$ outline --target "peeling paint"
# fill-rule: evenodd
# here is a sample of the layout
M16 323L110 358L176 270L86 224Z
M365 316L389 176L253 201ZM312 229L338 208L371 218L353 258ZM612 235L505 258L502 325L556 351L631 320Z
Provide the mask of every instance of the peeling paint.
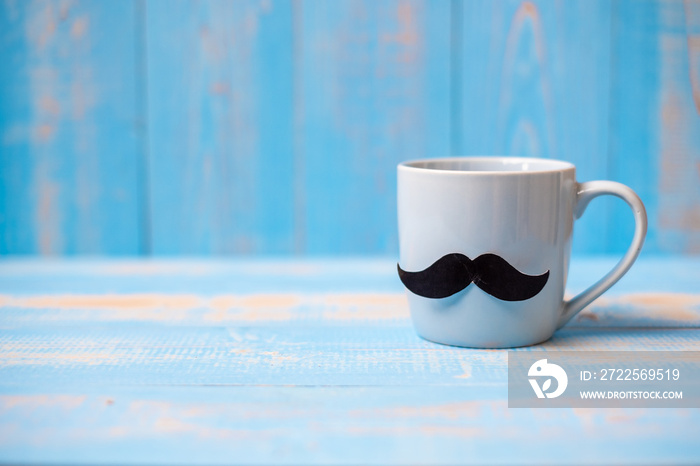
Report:
M284 322L306 320L322 321L327 323L392 321L410 323L410 316L407 299L404 293L359 293L354 295L344 294L268 294L200 296L196 295L148 294L98 295L52 295L23 297L19 296L0 295L0 308L35 309L37 314L8 314L5 319L40 319L44 321L72 321L76 319L102 321L154 321L210 323L263 322ZM601 297L576 317L574 323L604 327L611 324L620 325L631 322L665 326L672 324L700 325L700 295L671 293L636 293L612 298Z
M46 143L50 142L53 137L55 133L55 126L52 124L44 123L36 126L33 136L34 140L39 143Z
M81 79L76 79L71 82L70 87L70 101L72 118L76 120L81 120L85 119L87 115L97 105L97 98L95 94L95 85L92 79L90 67L81 69L82 73Z
M71 3L65 0L61 2L59 9L59 17L60 21L64 21L69 18Z
M271 0L261 0L260 5L261 11L266 14L272 13L273 9L273 4Z
M59 408L63 410L73 410L81 406L85 401L87 397L84 395L51 395L42 394L38 395L0 395L0 412L6 412L13 409L20 408L25 409L30 408L34 409L39 408Z
M60 112L60 104L54 97L49 95L44 95L39 101L39 108L42 113L52 116L59 116Z
M75 39L79 39L83 37L87 31L89 23L87 16L82 16L75 19L72 24L70 34Z
M102 276L153 276L157 275L174 276L202 276L214 274L218 270L210 265L202 263L171 263L140 261L130 263L125 263L113 262L97 264L91 268L92 273Z
M276 428L268 428L264 432L253 429L237 429L212 425L207 423L207 418L203 418L198 406L186 404L139 400L130 402L127 413L128 426L112 426L109 437L113 438L134 437L157 434L163 435L186 434L202 439L223 440L247 440L258 439L283 434ZM206 410L203 414L217 415L228 410L222 406L214 406L215 411Z
M463 360L459 362L462 369L462 374L455 376L455 378L462 379L468 379L472 377L472 365L470 361L466 360Z
M354 295L329 295L319 299L324 307L323 318L331 320L376 320L405 319L409 318L408 303L405 294L390 295L388 294L358 294Z
M687 40L688 44L689 62L689 69L691 84L691 91L696 111L700 116L700 36L693 37L689 36Z
M60 186L55 182L46 176L44 176L44 168L40 166L38 170L41 174L38 181L38 207L36 211L36 220L38 232L38 243L40 254L47 255L58 253L61 248L60 225L60 213L58 208L60 192Z
M593 312L589 309L585 309L577 315L576 318L577 321L589 320L594 322L599 320L599 316Z
M379 407L368 410L353 410L348 413L350 417L367 417L369 416L393 419L408 419L412 418L429 419L434 418L448 420L456 420L466 418L475 418L480 416L483 410L489 408L481 401L474 401L468 401L422 406L407 406Z
M470 438L484 434L484 430L477 427L453 425L443 425L423 424L418 426L410 426L392 425L388 426L376 425L356 425L348 426L343 429L347 434L358 436L382 436L395 437L420 434L427 437L438 436L445 437Z
M249 296L216 296L210 299L209 304L213 311L205 315L204 319L208 321L240 320L249 321L284 321L291 320L294 316L294 309L301 304L302 298L297 295L251 295Z
M398 30L395 34L385 33L380 36L380 41L387 44L398 44L402 48L395 58L397 62L409 64L417 62L422 51L417 19L418 14L415 10L418 5L414 3L402 1L397 4L396 16L398 23Z
M231 93L230 85L226 82L218 81L211 84L210 89L210 93L214 95L227 95Z
M41 320L97 319L103 321L116 320L153 321L248 322L276 322L296 320L322 319L332 322L406 320L410 319L406 294L396 294L316 294L304 295L298 294L222 295L211 296L156 294L90 295L56 295L23 297L17 296L0 295L0 306L5 307L46 311L56 310L73 311L57 314L41 313Z
M16 307L42 309L75 309L108 310L118 309L131 310L170 309L178 310L195 308L202 304L201 298L193 295L60 295L56 296L43 296L19 298L12 298L4 297L4 302Z
M625 424L630 425L635 423L642 419L647 418L653 409L641 408L630 409L622 408L609 408L601 409L579 408L572 408L571 411L576 416L587 431L594 431L600 428L601 424ZM679 409L672 409L671 411L675 411L679 413L683 411Z
M35 14L31 21L27 22L27 28L26 32L29 39L39 51L47 47L53 38L57 29L57 25L54 16L54 2L45 2L41 10Z
M696 112L700 115L700 4L696 1L684 0L684 12L688 53L689 71L689 76L691 84L691 92L695 105Z
M573 321L581 324L604 327L609 325L622 326L627 325L662 326L677 325L690 326L695 325L700 326L700 295L673 293L637 293L616 297L601 297L579 314Z

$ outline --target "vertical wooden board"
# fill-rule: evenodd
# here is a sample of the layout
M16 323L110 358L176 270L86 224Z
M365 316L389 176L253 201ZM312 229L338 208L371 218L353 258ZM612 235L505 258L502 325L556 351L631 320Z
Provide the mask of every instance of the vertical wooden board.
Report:
M653 2L615 2L613 36L613 99L611 103L611 166L614 178L627 184L637 191L645 203L649 216L649 231L645 248L647 253L700 253L700 63L700 1L657 1ZM625 248L629 243L634 228L627 206L619 205L611 213L611 221L619 222L613 245L615 249Z
M658 231L656 248L663 252L699 254L700 250L700 0L683 2L662 2L660 14L661 28L659 39L660 61L659 107L655 112L659 134L659 178L655 190L658 194L657 213L654 226Z
M308 2L303 4L302 23L303 130L305 205L305 226L301 243L305 251L313 254L396 253L398 246L396 226L396 164L402 160L449 155L450 116L450 6L448 2L362 1L343 0L338 2Z
M147 47L150 204L152 241L152 251L157 254L190 253L283 253L293 249L294 220L293 67L292 6L289 2L254 1L226 2L177 2L156 0L147 3Z
M455 155L507 155L541 157L568 160L577 165L577 178L582 181L607 178L610 5L608 1L538 2L521 1L495 2L484 1L454 2L461 21L453 20L456 37L453 79L459 100L455 104L454 118L458 123L453 130L461 133L453 136ZM605 222L609 201L603 200L592 203L586 214L575 226L573 249L575 253L596 253L609 252L604 239L608 232Z
M645 204L649 218L649 229L644 249L646 253L659 252L658 233L658 219L659 141L658 118L660 79L661 72L659 42L660 17L659 2L616 1L612 7L610 133L610 162L611 178L628 185L637 192ZM610 240L610 249L618 251L628 249L634 230L634 222L629 208L620 201L611 208L608 222L615 225Z
M140 179L142 158L136 75L137 37L134 1L106 2L3 1L0 7L0 254L135 254L141 251Z

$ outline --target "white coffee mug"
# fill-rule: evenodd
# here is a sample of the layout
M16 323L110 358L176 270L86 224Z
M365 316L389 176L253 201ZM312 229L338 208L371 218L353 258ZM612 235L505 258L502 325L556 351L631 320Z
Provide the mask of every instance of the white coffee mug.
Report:
M483 348L501 348L531 345L546 341L575 315L609 288L627 272L639 254L645 238L647 227L646 211L640 198L628 187L612 181L576 182L574 164L556 160L512 157L465 157L411 161L398 165L398 218L400 253L399 276L407 289L410 311L417 333L426 340L449 345ZM619 263L604 277L573 299L565 301L564 296L570 257L574 218L579 218L592 198L609 193L624 200L633 209L636 226L631 246Z

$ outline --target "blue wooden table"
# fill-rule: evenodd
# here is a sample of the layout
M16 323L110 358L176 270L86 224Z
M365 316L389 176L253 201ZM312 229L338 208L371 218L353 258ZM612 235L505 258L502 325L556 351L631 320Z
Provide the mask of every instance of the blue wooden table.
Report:
M224 261L4 260L0 264L0 463L120 464L286 464L643 463L700 463L700 409L509 409L507 405L507 351L462 349L432 344L417 337L412 328L405 298L392 260L263 260ZM603 350L700 350L700 259L642 258L621 282L543 345L520 351ZM572 261L569 291L581 290L612 267L614 257Z

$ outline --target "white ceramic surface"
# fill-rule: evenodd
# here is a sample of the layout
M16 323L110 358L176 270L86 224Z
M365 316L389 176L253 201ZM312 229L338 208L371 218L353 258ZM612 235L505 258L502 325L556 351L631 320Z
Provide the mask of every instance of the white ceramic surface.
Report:
M550 271L547 283L537 295L524 301L504 301L489 295L473 284L448 298L434 299L422 297L407 290L412 318L418 334L426 339L443 344L484 348L503 348L537 344L550 338L557 329L616 282L630 267L640 252L646 232L647 223L645 209L639 197L627 186L608 181L578 183L575 178L575 167L567 162L544 159L505 157L465 157L404 162L398 166L398 218L401 268L407 271L422 271L447 254L460 253L472 259L486 253L497 254L523 273L534 276ZM580 216L591 199L603 193L618 196L631 206L635 214L636 230L629 251L611 272L571 301L564 301L574 218Z

